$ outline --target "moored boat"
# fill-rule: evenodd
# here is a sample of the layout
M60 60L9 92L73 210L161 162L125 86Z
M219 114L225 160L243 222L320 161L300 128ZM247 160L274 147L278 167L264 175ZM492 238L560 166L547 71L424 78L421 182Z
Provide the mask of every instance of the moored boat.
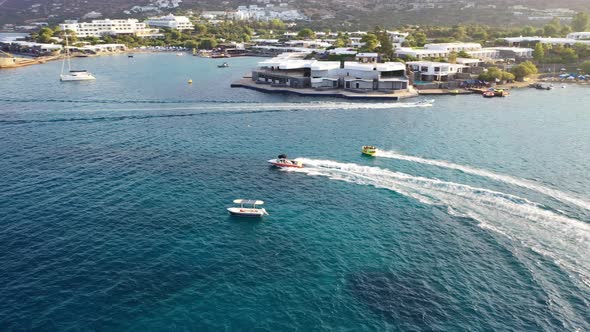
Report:
M371 156L375 156L378 150L375 146L363 146L361 150L362 154L365 155Z
M281 154L275 159L268 160L268 162L274 166L282 168L303 168L303 163L300 161L293 159L288 159L288 156L285 154Z
M496 95L494 91L484 91L486 92L482 92L484 93L482 94L484 98L491 98L496 97Z
M235 204L239 204L239 207L231 207L227 209L230 215L246 217L262 217L269 214L264 208L258 208L259 205L263 205L265 203L260 200L237 199L232 202Z

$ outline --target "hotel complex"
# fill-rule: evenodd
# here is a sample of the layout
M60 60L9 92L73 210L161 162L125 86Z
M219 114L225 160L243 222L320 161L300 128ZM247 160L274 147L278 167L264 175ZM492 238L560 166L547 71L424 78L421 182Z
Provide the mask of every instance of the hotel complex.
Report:
M149 18L146 22L149 26L156 27L160 27L181 30L179 31L186 30L194 30L194 25L190 21L188 17L184 16L174 16L173 13L165 16L159 17L153 17Z
M162 36L157 29L149 28L146 23L139 22L137 19L117 19L113 20L109 19L103 20L93 20L90 22L82 22L80 23L74 20L69 20L59 25L61 30L70 30L75 32L77 37L95 37L99 38L106 35L132 35L140 37L157 37Z

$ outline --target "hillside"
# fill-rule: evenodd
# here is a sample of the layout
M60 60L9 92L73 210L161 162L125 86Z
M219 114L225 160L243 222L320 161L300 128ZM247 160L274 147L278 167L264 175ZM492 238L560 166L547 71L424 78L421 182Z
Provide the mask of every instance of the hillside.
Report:
M81 19L90 12L99 12L105 17L115 18L120 17L145 17L157 13L148 8L159 9L162 13L186 10L216 10L233 9L240 5L271 3L277 4L287 2L292 6L304 12L312 18L312 26L368 27L376 25L393 26L401 24L453 24L467 22L479 22L492 25L502 25L516 23L527 23L526 18L515 16L509 6L520 5L538 9L557 7L590 11L588 0L562 0L557 3L552 0L498 0L491 3L487 0L341 0L198 0L27 0L0 0L0 24L9 23L23 24L38 21L47 21L53 24L66 19ZM123 11L130 11L127 15Z

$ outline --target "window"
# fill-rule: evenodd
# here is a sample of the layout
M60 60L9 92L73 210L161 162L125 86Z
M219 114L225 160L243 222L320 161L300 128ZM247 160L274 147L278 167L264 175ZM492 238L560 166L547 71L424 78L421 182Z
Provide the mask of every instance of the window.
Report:
M434 71L436 72L440 72L440 67L434 67Z

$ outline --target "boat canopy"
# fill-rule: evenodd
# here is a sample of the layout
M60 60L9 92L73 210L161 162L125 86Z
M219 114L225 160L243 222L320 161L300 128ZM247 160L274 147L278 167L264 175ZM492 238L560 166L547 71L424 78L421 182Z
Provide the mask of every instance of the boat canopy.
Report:
M237 204L241 204L258 205L263 205L264 203L264 201L258 200L237 199L236 198L233 202L233 203Z

